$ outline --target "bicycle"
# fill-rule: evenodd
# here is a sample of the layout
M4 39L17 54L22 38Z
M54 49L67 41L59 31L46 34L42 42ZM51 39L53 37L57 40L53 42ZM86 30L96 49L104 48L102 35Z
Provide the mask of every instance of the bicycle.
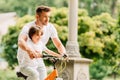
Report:
M56 67L56 63L61 59L48 55L43 55L43 59L46 59L51 61L53 65L53 71L44 79L47 80L63 80L63 79L58 77L58 72ZM21 77L25 79L26 80L27 78L28 77L20 72L15 73L17 74L17 77ZM67 56L68 55L63 55L63 58L66 58Z

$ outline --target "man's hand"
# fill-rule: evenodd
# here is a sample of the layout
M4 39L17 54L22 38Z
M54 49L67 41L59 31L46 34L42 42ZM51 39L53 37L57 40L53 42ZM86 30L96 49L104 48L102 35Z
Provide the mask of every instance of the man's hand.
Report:
M30 58L32 59L35 58L35 54L34 56L35 53L33 51L29 51L28 53Z
M69 55L65 54L64 53L63 58L67 58L68 56Z
M65 52L62 57L65 59L63 60L69 61L69 58L67 54Z

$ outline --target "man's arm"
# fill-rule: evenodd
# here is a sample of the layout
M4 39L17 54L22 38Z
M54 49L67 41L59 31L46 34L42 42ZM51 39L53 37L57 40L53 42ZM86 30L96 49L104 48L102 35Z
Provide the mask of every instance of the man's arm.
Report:
M26 43L27 39L27 36L25 35L20 35L18 41L18 46L22 49L28 52L30 50Z
M18 42L18 46L22 49L27 52L31 59L35 58L36 56L36 58L40 56L36 54L34 50L33 52L28 45L26 43L27 39L27 35L21 34L19 37Z
M44 51L48 54L59 58L62 57L61 55L48 49L47 49Z
M58 37L54 37L56 38L52 38L52 40L59 53L62 55L66 54L66 49L65 48Z
M67 56L66 51L66 49L65 48L61 42L57 34L57 32L54 26L51 24L50 30L51 32L51 36L50 36L55 46L60 54L62 55L66 54Z

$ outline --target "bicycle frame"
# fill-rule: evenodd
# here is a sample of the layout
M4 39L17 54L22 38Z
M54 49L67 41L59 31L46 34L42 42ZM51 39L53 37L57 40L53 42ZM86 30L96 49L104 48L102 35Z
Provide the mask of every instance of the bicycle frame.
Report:
M47 76L48 77L44 79L47 80L56 80L54 79L58 77L58 73L57 69L55 69Z
M49 60L53 63L54 69L45 79L46 80L63 80L63 78L59 78L58 75L58 70L56 68L56 64L60 59L53 57L52 56L52 61L50 57Z
M53 57L52 56L52 60L51 61L49 57L48 61L49 60L53 63L54 69L45 79L46 80L55 80L58 76L58 72L55 65L57 63L58 59L57 59Z

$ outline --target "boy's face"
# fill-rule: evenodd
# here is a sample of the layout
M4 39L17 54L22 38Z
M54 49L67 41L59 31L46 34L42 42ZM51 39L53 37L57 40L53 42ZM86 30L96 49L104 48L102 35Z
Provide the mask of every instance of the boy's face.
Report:
M41 32L34 34L32 37L32 41L35 43L37 43L40 39L42 35L42 33Z

